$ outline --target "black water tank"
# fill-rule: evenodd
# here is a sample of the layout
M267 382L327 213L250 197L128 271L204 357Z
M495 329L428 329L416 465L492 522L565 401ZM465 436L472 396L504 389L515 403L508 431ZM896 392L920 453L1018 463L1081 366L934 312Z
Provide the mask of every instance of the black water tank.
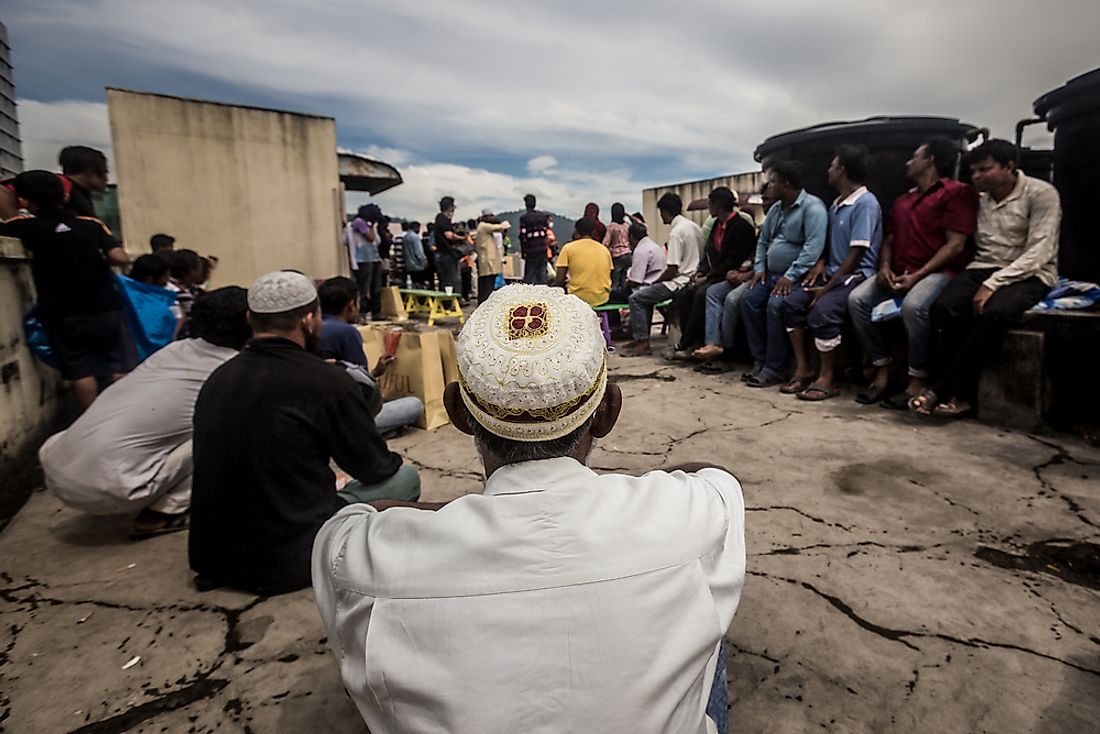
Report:
M1059 272L1068 277L1100 283L1100 237L1091 221L1091 213L1100 201L1100 68L1067 82L1063 86L1040 97L1034 104L1035 115L1046 119L1050 130L1054 132L1054 182L1060 193L1063 211Z
M1019 169L1029 177L1041 179L1047 182L1052 182L1052 175L1054 155L1054 151L1046 149L1036 149L1024 147L1019 150L1020 156Z
M805 188L829 204L837 194L826 183L826 172L837 146L844 143L862 143L871 150L872 160L867 186L878 198L885 214L896 198L914 185L905 177L905 164L917 147L930 138L939 136L957 141L961 151L967 142L976 139L980 129L955 119L939 117L897 117L881 116L860 121L832 122L783 133L770 137L757 147L754 158L766 169L771 163L786 159L798 160L803 166Z

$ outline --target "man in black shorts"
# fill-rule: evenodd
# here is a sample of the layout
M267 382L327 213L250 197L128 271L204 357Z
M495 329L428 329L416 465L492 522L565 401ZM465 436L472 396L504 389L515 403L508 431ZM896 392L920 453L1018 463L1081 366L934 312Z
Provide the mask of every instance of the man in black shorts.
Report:
M65 198L62 183L55 174L45 171L29 171L16 176L13 183L19 206L29 211L30 215L17 216L0 224L0 235L20 238L31 256L32 273L42 317L65 379L73 381L75 393L83 406L91 405L97 394L97 375L117 380L130 368L122 304L110 266L128 263L128 258L120 243L98 219L77 215L64 208Z

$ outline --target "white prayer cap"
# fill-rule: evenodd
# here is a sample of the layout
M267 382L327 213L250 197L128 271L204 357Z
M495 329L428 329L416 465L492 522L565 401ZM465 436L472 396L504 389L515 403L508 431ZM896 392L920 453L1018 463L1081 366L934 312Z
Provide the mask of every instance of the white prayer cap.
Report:
M587 303L554 287L514 284L494 292L470 317L459 336L457 353L462 399L476 421L493 434L514 441L542 441L560 438L576 430L593 414L603 398L607 383L606 348L598 318Z
M248 289L248 306L250 311L263 314L284 313L308 305L318 298L317 292L311 280L303 274L293 271L277 271L258 277Z
M483 208L481 211L481 216L484 217L488 217L493 216L493 212L491 208Z

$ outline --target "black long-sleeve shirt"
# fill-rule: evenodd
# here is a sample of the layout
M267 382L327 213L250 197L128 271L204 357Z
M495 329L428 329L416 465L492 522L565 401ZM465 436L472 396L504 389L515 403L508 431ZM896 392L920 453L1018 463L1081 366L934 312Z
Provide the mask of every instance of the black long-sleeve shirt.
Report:
M328 364L287 339L263 338L250 341L239 355L222 365L208 378L197 399L194 415L193 456L194 466L189 551L191 568L213 582L264 594L276 594L309 586L312 542L321 525L346 503L337 496L330 459L363 484L374 484L393 476L401 466L401 458L389 450L377 430L362 390L339 366Z

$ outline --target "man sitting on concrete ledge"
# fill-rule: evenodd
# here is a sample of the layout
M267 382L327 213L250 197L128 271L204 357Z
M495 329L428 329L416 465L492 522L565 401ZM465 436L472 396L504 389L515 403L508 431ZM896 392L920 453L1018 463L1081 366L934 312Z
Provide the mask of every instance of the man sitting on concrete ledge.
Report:
M48 488L69 506L94 514L121 514L139 511L130 538L136 540L187 528L192 482L192 420L196 398L209 375L241 349L252 333L246 318L246 291L242 288L229 286L198 297L191 312L192 338L173 342L151 356L133 372L104 392L70 428L49 438L38 452Z
M909 401L910 408L920 416L958 417L971 411L981 370L1000 346L1009 328L1030 308L1039 302L1056 283L1061 215L1059 192L1049 183L1027 176L1016 169L1017 148L1007 141L994 139L984 143L970 153L968 159L974 186L979 190L975 259L944 288L932 307L932 326L937 338L934 351L937 366L931 387Z
M488 476L483 495L465 495L433 513L356 505L339 512L318 534L313 556L314 590L346 687L371 731L445 731L454 734L543 731L621 733L726 731L726 685L720 643L738 606L745 575L744 506L739 483L723 469L697 466L633 476L595 473L585 465L596 441L611 433L622 407L621 391L607 380L607 355L598 319L587 304L546 286L513 285L493 294L469 319L458 341L459 382L448 385L443 399L455 427L473 436Z
M321 319L316 290L305 274L283 271L260 276L248 289L248 318L256 335L240 353L213 373L198 396L194 419L194 479L189 550L191 567L198 575L195 582L201 589L229 586L267 596L304 588L310 584L309 559L314 536L323 523L345 504L380 499L417 500L420 490L419 475L386 446L375 425L364 393L341 367L326 363L315 353ZM337 493L331 460L356 480Z
M424 403L414 395L381 402L381 395L377 382L395 360L393 355L383 354L373 368L369 367L363 348L363 337L356 326L359 316L360 303L357 284L349 278L339 276L323 281L318 290L322 319L320 338L320 355L327 360L335 360L357 368L351 375L378 394L380 408L373 418L380 434L386 435L417 422L424 413Z

